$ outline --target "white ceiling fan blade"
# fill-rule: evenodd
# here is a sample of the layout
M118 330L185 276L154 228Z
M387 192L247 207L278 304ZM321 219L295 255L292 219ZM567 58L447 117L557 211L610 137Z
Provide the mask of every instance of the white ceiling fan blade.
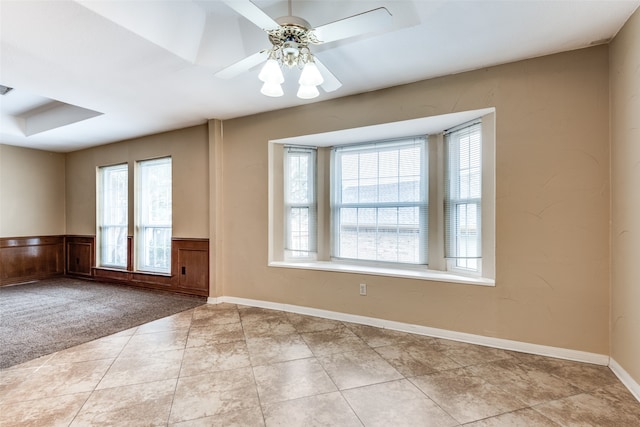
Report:
M249 70L250 69L255 66L266 60L268 55L266 50L254 54L239 61L215 73L216 77L224 79L230 79Z
M318 39L323 43L327 43L367 33L380 30L392 24L392 16L386 8L382 7L376 9L326 24L315 28L314 32Z
M314 55L314 60L320 72L324 79L324 81L321 85L324 91L328 92L332 92L336 90L342 86L342 84L333 73L331 73L327 67Z
M240 14L260 28L264 30L273 30L279 28L279 24L249 0L224 0L224 3Z

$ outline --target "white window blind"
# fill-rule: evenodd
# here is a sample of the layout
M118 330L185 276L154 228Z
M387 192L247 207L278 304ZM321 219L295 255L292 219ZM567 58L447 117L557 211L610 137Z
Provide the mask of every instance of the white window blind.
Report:
M413 264L427 264L428 208L427 158L426 137L418 137L367 144L333 148L332 209L332 255L337 258Z
M285 203L285 249L287 257L298 258L306 258L313 257L317 250L316 246L317 226L316 173L316 148L286 146L284 150L284 183L285 189L284 193Z
M171 269L172 206L172 164L171 157L146 161L139 161L138 166L138 218L137 253L137 270L165 273L169 273Z
M98 204L99 212L98 216L99 248L100 255L99 264L106 267L127 268L127 244L128 222L128 164L99 167L99 178L100 188Z
M481 204L482 196L481 192L482 158L481 124L477 122L461 126L445 133L445 168L446 173L445 190L445 257L451 259L453 267L466 270L479 271L479 260L481 256Z

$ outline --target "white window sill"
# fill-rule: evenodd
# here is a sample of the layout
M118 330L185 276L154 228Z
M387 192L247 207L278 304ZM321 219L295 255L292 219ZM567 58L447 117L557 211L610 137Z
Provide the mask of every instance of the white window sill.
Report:
M367 274L372 275L413 279L475 285L488 286L495 286L495 280L481 277L473 277L458 275L448 272L429 270L406 269L371 266L325 261L297 262L272 261L267 265L271 267L304 269L337 272Z

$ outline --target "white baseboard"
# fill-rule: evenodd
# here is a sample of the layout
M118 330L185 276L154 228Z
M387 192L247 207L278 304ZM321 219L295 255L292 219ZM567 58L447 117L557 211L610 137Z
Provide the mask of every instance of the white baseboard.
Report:
M633 379L626 371L622 366L617 363L612 357L610 360L609 367L613 372L634 396L640 403L640 384Z
M329 319L366 325L439 338L503 349L569 360L607 366L611 363L609 356L600 354L547 346L484 336L447 330L375 318L293 305L250 299L223 296L216 298L209 298L207 303L214 304L223 302L263 308L314 316Z

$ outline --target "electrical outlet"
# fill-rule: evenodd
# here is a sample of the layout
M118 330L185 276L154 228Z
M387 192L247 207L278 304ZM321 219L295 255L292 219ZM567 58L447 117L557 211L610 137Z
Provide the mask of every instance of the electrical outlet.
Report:
M365 283L361 283L360 285L359 292L361 296L366 296L367 294L367 285Z

